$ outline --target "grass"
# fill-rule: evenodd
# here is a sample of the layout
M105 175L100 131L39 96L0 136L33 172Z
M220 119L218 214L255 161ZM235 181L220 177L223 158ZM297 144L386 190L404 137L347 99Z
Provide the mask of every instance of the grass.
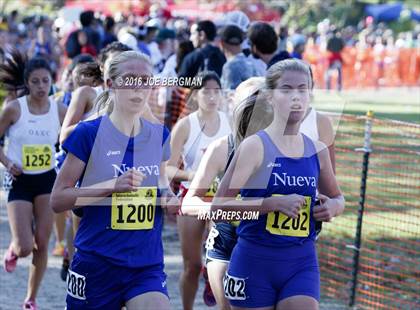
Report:
M339 94L335 93L330 93L319 90L315 90L315 107L325 111L339 112L343 111L347 114L360 115L365 115L368 110L372 110L376 117L408 122L420 124L420 88L405 89L391 88L393 89L345 91Z
M369 110L374 110L374 119L372 127L372 141L366 192L366 200L362 228L362 237L356 303L359 307L383 309L405 309L420 308L419 283L420 271L420 107L420 89L359 92L344 92L340 94L315 93L315 107L319 110L362 116ZM333 126L337 131L336 138L337 160L337 177L346 199L346 212L331 223L325 225L318 244L321 269L322 290L323 300L335 299L347 304L349 299L354 251L352 247L354 243L357 224L363 153L354 150L363 146L365 120L352 117L343 117ZM412 123L411 124L392 121L383 121L386 119Z

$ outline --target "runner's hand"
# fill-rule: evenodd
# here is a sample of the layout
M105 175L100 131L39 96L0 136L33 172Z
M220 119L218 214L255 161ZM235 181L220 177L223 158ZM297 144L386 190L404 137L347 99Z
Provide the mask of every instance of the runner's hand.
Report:
M298 218L299 212L306 204L306 200L304 196L296 194L292 194L288 195L280 196L275 196L264 199L267 200L268 206L272 211L279 211L289 217L294 218Z
M174 193L167 191L163 197L161 197L161 208L166 210L168 214L174 215L178 214L181 203L180 199L173 194Z
M320 205L319 206L315 206L313 213L315 220L320 221L326 222L330 222L331 220L335 215L335 211L333 207L331 205L332 200L328 197L324 195L320 194L319 193L318 197L320 201Z
M125 192L136 191L141 185L145 177L146 176L142 173L134 169L130 169L123 174L117 178L114 189L114 192Z
M21 167L12 161L9 161L6 168L7 168L7 170L12 177L13 180L15 180L17 176L19 176L23 172Z

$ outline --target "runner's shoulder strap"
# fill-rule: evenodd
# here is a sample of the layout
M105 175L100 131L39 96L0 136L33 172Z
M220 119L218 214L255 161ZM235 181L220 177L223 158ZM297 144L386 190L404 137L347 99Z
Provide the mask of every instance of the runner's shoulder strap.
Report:
M232 134L229 134L228 137L228 158L227 163L225 169L225 173L228 168L233 158L235 152L234 139Z

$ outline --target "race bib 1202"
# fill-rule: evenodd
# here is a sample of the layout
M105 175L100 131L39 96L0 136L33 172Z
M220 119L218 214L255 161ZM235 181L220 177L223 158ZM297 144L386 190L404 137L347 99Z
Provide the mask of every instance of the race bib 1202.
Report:
M295 219L288 216L278 211L268 213L267 218L266 226L266 230L272 234L285 236L300 237L308 237L310 228L310 214L311 196L305 196L306 203L300 211L298 217ZM278 195L272 195L275 196L280 196Z

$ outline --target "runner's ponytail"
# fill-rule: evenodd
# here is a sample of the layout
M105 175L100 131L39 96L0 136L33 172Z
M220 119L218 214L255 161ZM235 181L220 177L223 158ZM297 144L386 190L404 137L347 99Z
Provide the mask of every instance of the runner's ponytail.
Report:
M11 53L11 57L6 57L4 63L0 65L0 83L6 90L10 92L22 90L24 94L28 94L28 90L25 84L25 77L24 79L25 66L27 62L27 58L25 54L20 53L18 50L14 49Z

